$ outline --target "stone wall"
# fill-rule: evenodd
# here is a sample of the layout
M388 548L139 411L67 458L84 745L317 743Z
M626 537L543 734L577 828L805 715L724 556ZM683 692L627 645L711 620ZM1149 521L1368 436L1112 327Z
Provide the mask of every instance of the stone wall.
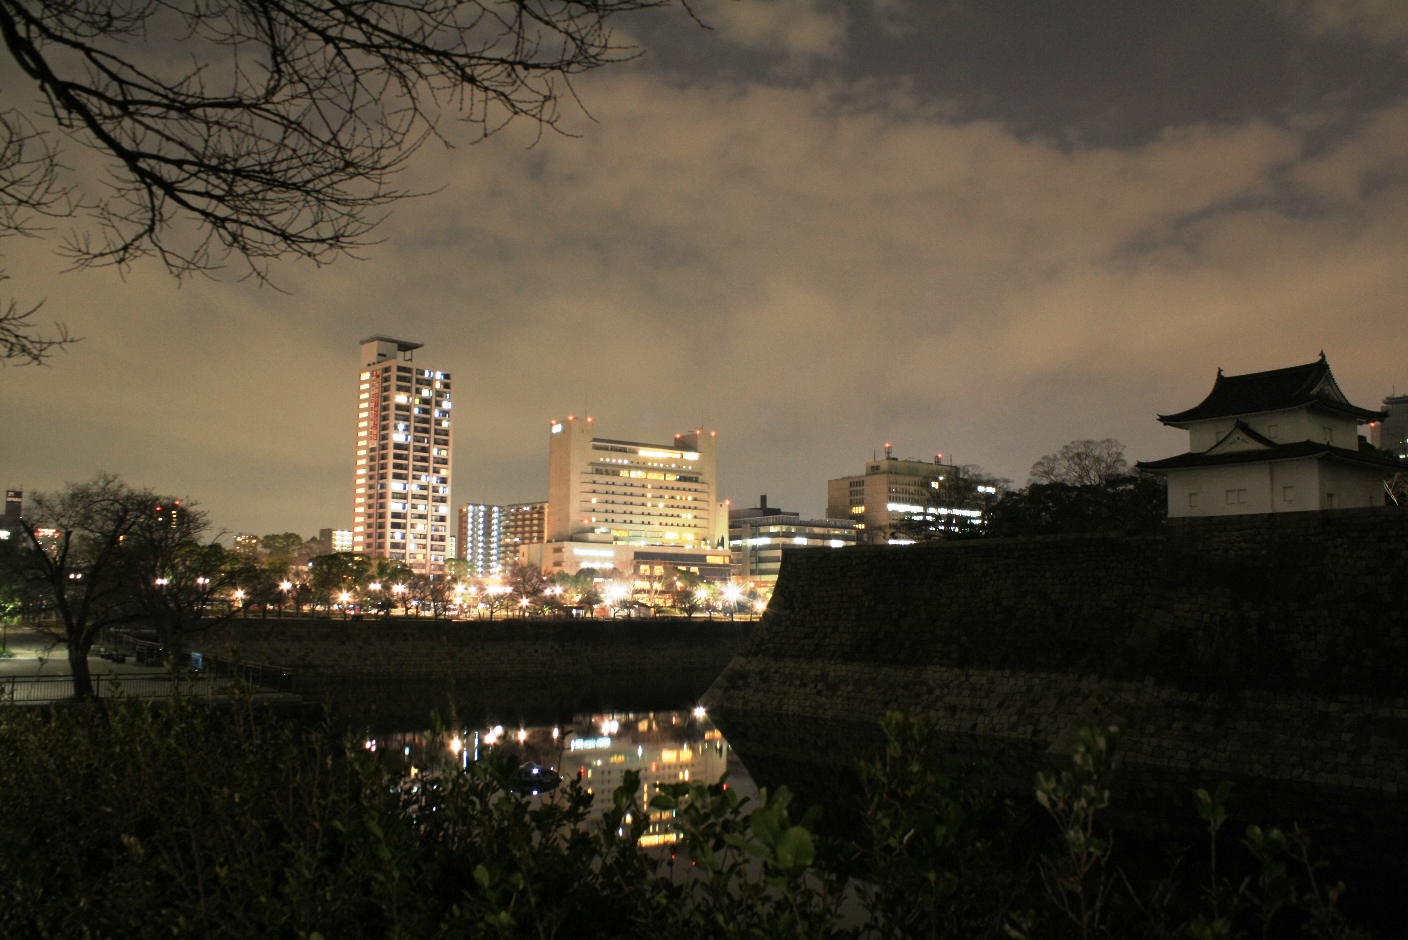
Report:
M191 640L190 648L231 660L278 665L293 672L298 688L312 699L327 695L349 712L370 714L381 723L423 723L432 708L443 708L452 695L465 719L560 720L582 711L691 707L747 639L754 624L717 621L512 620L458 622L394 618L363 620L232 620Z
M951 753L990 763L1007 786L1029 788L1034 771L1066 755L1079 727L1093 721L1118 724L1125 732L1119 779L1126 803L1173 801L1185 807L1190 786L1231 778L1243 809L1267 819L1328 822L1406 836L1404 795L1408 783L1408 515L1394 508L1177 520L1160 535L1047 537L787 552L771 606L751 638L704 699L753 773L768 782L770 766L796 779L805 767L840 766L873 741L876 721L891 708L925 714Z

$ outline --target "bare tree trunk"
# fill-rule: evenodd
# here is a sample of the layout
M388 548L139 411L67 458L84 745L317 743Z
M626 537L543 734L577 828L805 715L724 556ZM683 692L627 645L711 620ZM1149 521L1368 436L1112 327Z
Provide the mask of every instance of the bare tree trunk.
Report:
M73 695L75 699L84 700L92 698L94 693L91 675L89 670L87 650L82 648L77 642L69 641L67 645L73 683Z

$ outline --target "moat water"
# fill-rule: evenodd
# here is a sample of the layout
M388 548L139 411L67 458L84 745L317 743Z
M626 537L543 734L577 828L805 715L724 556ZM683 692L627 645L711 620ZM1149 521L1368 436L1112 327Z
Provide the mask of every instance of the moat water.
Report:
M439 733L424 731L379 732L368 738L366 746L403 761L410 776L438 772L457 766L463 768L482 758L490 747L508 747L522 762L556 773L564 785L575 778L594 798L594 813L602 813L612 805L612 795L630 772L638 773L642 806L665 785L680 783L723 784L751 800L759 793L750 773L702 708L689 711L631 711L579 714L562 723L509 725L494 721L451 728ZM676 835L667 819L653 820L642 841L646 846L672 843Z

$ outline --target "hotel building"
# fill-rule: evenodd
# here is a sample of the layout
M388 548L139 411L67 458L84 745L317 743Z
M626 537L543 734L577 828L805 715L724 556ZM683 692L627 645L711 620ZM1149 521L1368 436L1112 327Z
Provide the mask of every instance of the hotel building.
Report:
M358 392L357 442L352 535L352 551L406 562L414 571L429 575L442 575L450 544L451 406L451 375L413 366L411 353L424 345L377 335L362 340Z
M565 421L551 421L549 444L549 490L543 543L523 546L519 557L539 565L547 575L563 570L573 574L582 567L634 572L646 565L653 571L668 566L695 571L715 580L728 580L731 560L727 548L727 513L717 497L717 434L697 429L687 434L676 434L669 445L596 437L593 418L569 416Z

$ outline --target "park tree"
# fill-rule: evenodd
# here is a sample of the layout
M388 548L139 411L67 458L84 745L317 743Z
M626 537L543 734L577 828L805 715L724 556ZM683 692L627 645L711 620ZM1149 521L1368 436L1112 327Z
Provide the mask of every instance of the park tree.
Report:
M1072 441L1055 454L1045 455L1033 465L1029 485L1021 491L1005 493L993 506L987 532L992 535L1005 536L1077 533L1152 531L1162 526L1167 512L1167 483L1163 477L1129 469L1123 455L1124 445L1114 439Z
M36 495L19 523L25 545L9 557L13 575L35 597L39 610L52 618L57 641L65 647L73 676L73 695L78 698L91 698L93 691L87 655L103 630L132 621L134 615L124 561L125 543L144 516L152 512L157 499L149 492L134 490L114 475L100 474L88 483L71 484L57 493Z
M208 517L196 504L168 497L150 497L146 511L139 514L125 540L120 563L132 619L154 629L168 658L176 657L183 649L186 638L194 632L229 618L234 609L215 601L238 589L238 573L252 561L227 550L210 537Z
M526 614L530 610L541 607L549 581L538 566L527 562L517 562L508 569L507 582L512 589L512 597L514 605Z
M365 586L373 569L371 561L366 555L350 552L338 552L318 556L313 559L310 571L310 582L316 604L319 600L330 613L334 604L343 604L344 620L347 616L346 607L347 599Z
M396 173L430 139L449 143L445 122L456 119L470 127L472 142L521 117L554 128L574 76L634 54L615 42L609 22L617 14L666 4L670 0L421 0L415 3L362 3L345 0L208 0L196 4L159 0L5 0L0 3L0 40L11 61L6 88L13 108L0 112L0 235L38 232L45 217L82 217L88 224L63 240L58 248L77 267L124 265L151 255L178 277L229 266L262 280L278 258L305 258L321 264L366 245L389 203L409 193L396 185ZM0 360L42 362L52 350L73 340L62 326L45 332L32 320L37 308L12 302L0 312Z
M1112 479L1129 476L1131 471L1125 459L1123 443L1113 438L1099 440L1084 439L1071 441L1055 453L1043 456L1031 467L1029 483L1044 484L1058 483L1074 486L1099 486Z
M300 534L289 532L264 535L260 540L260 547L264 554L263 563L274 577L281 580L287 577L289 570L296 562L304 541Z

